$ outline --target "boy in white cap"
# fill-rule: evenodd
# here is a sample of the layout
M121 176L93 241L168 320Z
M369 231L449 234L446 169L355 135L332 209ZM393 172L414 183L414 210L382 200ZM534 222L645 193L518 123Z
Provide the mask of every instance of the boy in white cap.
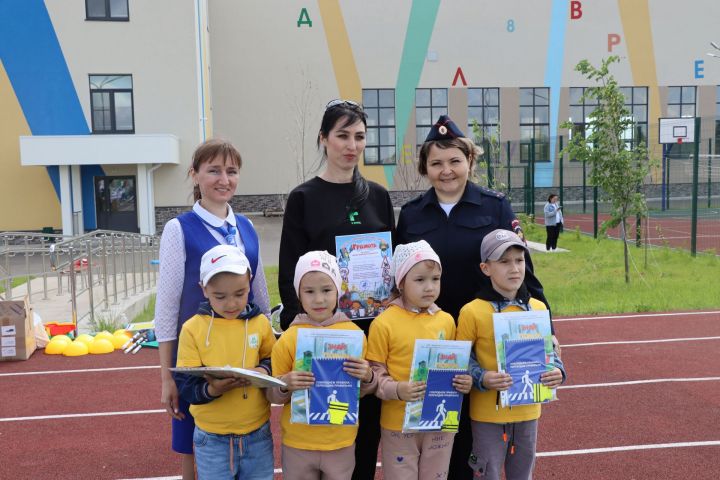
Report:
M424 396L425 382L409 381L414 348L416 339L455 340L455 324L452 316L438 308L434 303L440 292L440 280L442 269L439 257L425 240L415 242L399 246L395 249L391 268L395 278L394 298L386 310L371 323L367 357L378 379L378 389L376 395L382 400L381 427L382 460L384 477L388 480L434 480L447 478L454 437L454 433L442 432L401 433L406 402L420 400ZM470 375L456 375L453 380L453 387L462 394L468 393L473 385Z
M255 370L264 374L271 374L270 359L275 339L269 321L256 305L248 302L252 274L249 261L237 246L219 245L203 254L200 267L200 284L207 301L201 304L196 315L184 323L179 337L177 367L228 366ZM263 389L251 386L245 379L226 378L222 379L175 374L179 393L190 405L190 411L195 419L193 445L199 479L235 478L272 480L274 475L273 444L270 429L270 406Z
M267 390L272 403L284 404L281 420L282 432L282 462L283 476L286 480L301 479L347 480L351 478L355 465L355 443L358 427L337 425L308 425L291 422L291 395L293 391L306 389L313 386L315 381L313 373L295 370L295 360L298 332L302 328L350 330L362 330L342 312L337 310L341 280L336 258L326 251L311 251L301 256L295 268L294 285L301 309L279 339L272 351L272 374L286 383L288 388L275 388ZM376 380L368 362L363 358L347 358L344 363L344 370L350 375L361 380L360 396L375 392ZM367 341L363 336L363 357L366 351Z
M503 408L498 405L498 392L510 388L512 381L510 374L499 373L496 358L492 313L547 309L544 303L531 297L524 283L526 245L519 236L508 230L496 229L485 236L480 246L480 270L491 279L493 290L465 305L460 311L457 334L457 340L468 340L473 342L473 358L478 361L470 368L474 387L470 395L470 413L473 443L469 464L478 477L491 480L500 480L504 466L506 480L531 479L535 459L538 419L542 410L539 404L517 406ZM542 374L541 380L544 385L556 389L565 379L564 367L559 357L555 352L553 358L554 368Z

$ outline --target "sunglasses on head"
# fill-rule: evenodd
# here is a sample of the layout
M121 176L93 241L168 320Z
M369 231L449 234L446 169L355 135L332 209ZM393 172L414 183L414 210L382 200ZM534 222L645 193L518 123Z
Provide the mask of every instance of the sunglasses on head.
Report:
M327 110L334 107L342 105L346 105L352 108L356 108L360 109L363 108L359 104L355 102L350 100L338 99L334 99L327 103L326 107L326 111Z

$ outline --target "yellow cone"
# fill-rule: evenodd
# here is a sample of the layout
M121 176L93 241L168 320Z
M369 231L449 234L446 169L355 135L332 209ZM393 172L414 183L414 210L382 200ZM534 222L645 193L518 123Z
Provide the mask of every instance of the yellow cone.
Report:
M115 331L114 330L113 335L125 334L128 334L127 330L123 329L119 329Z
M77 337L75 341L78 342L78 341L84 343L88 346L94 341L94 337L88 334L82 334Z
M68 344L72 342L72 338L71 340L67 335L56 335L51 338L50 342L60 342L66 344Z
M69 341L67 342L59 340L55 340L53 339L46 345L45 350L46 354L54 355L58 355L63 354L64 351L71 342Z
M106 340L112 341L113 334L107 331L101 331L94 336L95 340L102 339L108 339Z
M111 341L105 338L101 338L95 340L89 347L89 353L94 354L105 354L114 352L114 347Z
M88 346L84 342L76 340L71 343L67 346L63 352L63 355L70 357L88 355Z
M125 334L115 334L111 340L112 343L115 349L119 349L122 348L125 343L131 338L129 335Z

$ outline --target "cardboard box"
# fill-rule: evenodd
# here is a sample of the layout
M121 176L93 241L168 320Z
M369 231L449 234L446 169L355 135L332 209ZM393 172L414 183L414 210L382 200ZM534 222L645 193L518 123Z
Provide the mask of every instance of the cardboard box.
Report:
M32 311L26 296L24 301L0 301L0 361L27 360L36 349L36 342L32 326L33 318Z

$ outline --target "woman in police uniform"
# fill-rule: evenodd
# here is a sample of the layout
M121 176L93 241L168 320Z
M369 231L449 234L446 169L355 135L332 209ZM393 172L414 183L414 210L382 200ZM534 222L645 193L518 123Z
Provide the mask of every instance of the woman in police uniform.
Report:
M443 266L440 295L436 302L439 307L452 315L456 322L461 308L476 297L478 291L492 288L489 278L480 273L480 245L485 235L498 228L519 231L519 224L508 200L504 194L480 186L468 181L475 161L480 151L462 132L448 116L442 115L432 128L420 150L418 170L420 174L428 178L432 188L402 207L396 230L397 245L425 239L440 257ZM467 410L469 402L465 400L461 417L460 430L456 436L448 479L470 479L474 476L467 464L472 444L472 438ZM526 256L526 284L532 296L547 304L541 284L533 274L530 259Z

